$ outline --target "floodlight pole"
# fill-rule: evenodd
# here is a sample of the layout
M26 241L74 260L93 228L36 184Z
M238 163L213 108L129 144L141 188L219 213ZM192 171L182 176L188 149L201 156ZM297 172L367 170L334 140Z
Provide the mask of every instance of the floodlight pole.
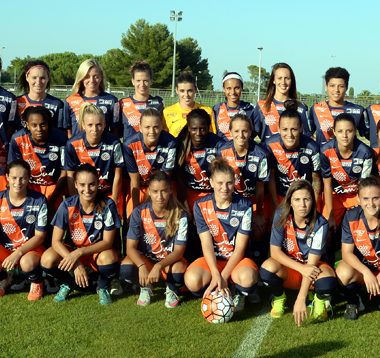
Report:
M263 47L259 47L257 48L259 51L259 67L258 82L258 86L257 99L257 103L260 99L260 95L261 81L261 67L262 53Z
M172 78L172 86L171 97L174 97L175 81L175 68L176 60L175 62L176 56L176 48L177 28L177 23L182 20L182 16L183 12L181 11L176 12L175 10L171 10L170 13L170 21L174 21L175 23L174 41L173 52L173 59Z
M3 51L5 48L3 45L0 49L0 58L2 61L2 55ZM0 85L1 83L1 77L2 71L2 67L1 65L0 72Z

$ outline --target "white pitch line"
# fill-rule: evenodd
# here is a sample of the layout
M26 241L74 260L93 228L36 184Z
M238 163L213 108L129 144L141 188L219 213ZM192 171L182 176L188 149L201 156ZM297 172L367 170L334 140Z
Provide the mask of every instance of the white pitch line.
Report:
M254 321L250 329L243 340L233 358L245 358L249 357L253 358L256 354L273 320L273 319L268 312L268 307L264 307L259 313L259 315Z

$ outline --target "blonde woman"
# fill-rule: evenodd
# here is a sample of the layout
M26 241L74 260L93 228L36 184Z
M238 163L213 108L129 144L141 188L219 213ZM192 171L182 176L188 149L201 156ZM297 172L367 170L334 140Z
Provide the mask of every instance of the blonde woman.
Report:
M81 63L77 72L75 82L73 86L72 93L65 101L64 105L63 128L67 130L68 137L70 138L79 132L79 128L78 124L80 107L85 102L90 102L100 107L105 115L106 124L105 128L114 132L117 133L116 126L119 121L119 104L117 98L109 93L105 92L105 82L103 70L99 62L94 59L88 59Z

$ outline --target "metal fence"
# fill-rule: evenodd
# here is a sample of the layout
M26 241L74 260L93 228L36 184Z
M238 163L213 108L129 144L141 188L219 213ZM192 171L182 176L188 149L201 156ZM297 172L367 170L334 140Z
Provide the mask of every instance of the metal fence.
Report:
M220 91L213 91L199 90L196 96L196 101L211 107L225 100L224 92ZM376 103L380 103L380 95L372 95L368 96L346 97L347 100L360 105L366 108L370 105ZM151 95L162 97L166 106L176 103L178 101L177 96L171 97L171 89L163 89L151 88L150 91ZM111 93L120 99L131 95L135 92L133 87L107 87L107 92ZM50 94L63 100L71 94L71 86L66 86L63 85L59 86L55 86L49 90ZM309 95L301 95L299 99L310 108L313 104L322 101L328 97L324 94L313 94ZM249 92L243 92L240 99L255 104L257 101L257 94ZM2 86L17 95L22 94L13 83L6 83L1 85Z

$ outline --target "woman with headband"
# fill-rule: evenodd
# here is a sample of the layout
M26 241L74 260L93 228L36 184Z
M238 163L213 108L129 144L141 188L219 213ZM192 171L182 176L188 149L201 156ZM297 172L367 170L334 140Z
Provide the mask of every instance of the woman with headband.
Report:
M303 133L308 136L310 136L314 133L312 133L307 114L308 109L306 105L298 101L297 99L296 79L293 71L289 65L285 63L278 63L273 66L271 75L268 84L266 95L266 99L259 101L255 108L254 119L255 132L259 135L263 142L274 134L278 133L278 127L280 115L285 109L284 104L286 100L292 99L298 102L298 111L301 117L303 129Z
M19 87L26 93L17 97L17 106L16 123L19 130L21 127L21 117L26 108L30 106L43 106L50 111L52 117L51 126L58 128L62 128L63 116L63 102L59 99L48 94L47 91L50 87L50 83L51 79L50 74L50 70L47 64L43 61L39 60L31 61L26 64L19 80Z
M243 88L243 78L236 72L229 72L224 75L222 82L223 82L223 91L226 97L225 101L218 104L213 107L214 115L214 120L218 135L226 141L232 140L232 135L230 134L229 127L231 119L235 114L244 114L248 116L253 124L253 119L254 107L251 103L242 101L240 99Z

